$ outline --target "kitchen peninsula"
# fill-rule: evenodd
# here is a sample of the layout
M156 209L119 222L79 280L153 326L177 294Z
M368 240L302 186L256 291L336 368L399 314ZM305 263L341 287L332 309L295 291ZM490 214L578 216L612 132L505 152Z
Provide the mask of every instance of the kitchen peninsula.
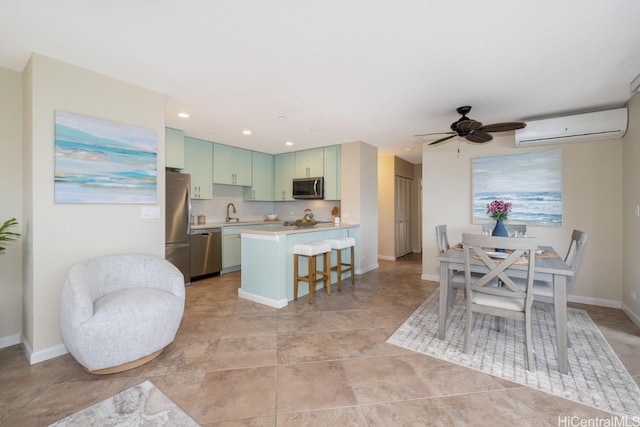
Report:
M241 232L241 254L242 268L241 287L238 291L239 297L278 308L284 307L293 299L293 245L332 238L347 237L353 237L356 241L355 249L356 269L359 251L359 226L354 224L346 224L320 223L312 227L279 226L267 228L247 228ZM308 283L300 282L298 299L308 294ZM300 262L300 274L307 274L307 262ZM337 272L331 271L331 283L337 283ZM331 253L332 265L336 264L336 252ZM322 260L318 259L319 269L322 268ZM323 288L320 284L315 292ZM349 275L343 275L343 282Z

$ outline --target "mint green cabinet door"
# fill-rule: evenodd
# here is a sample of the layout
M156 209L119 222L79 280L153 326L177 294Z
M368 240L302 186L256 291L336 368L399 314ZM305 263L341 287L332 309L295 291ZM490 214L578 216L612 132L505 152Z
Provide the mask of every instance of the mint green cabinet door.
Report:
M341 156L341 147L338 145L334 146L324 147L324 175L325 194L324 196L325 200L340 200L340 178Z
M222 144L215 143L213 157L213 182L217 184L237 185L246 186L251 186L252 164L252 151L233 147Z
M248 186L252 186L252 151L244 149L236 148L234 150L233 164L235 176L235 185Z
M234 175L233 160L234 148L223 144L213 143L213 183L233 185L234 183Z
M232 234L228 235L223 235L222 266L223 270L227 270L232 269L239 268L241 264L241 238L240 234Z
M274 201L274 159L272 155L253 151L252 156L253 171L252 169L252 183L251 187L245 187L244 194L244 200L265 201Z
M318 149L304 150L295 152L295 159L296 164L295 169L295 178L316 177L323 176L323 148Z
M184 169L184 136L183 131L170 128L165 128L165 164L167 168Z
M295 153L287 153L276 155L274 160L275 176L274 201L287 201L294 200L292 196L292 180L295 175L296 160Z
M184 137L184 152L185 166L183 171L191 175L191 199L212 199L212 162L213 144L210 142L188 137Z

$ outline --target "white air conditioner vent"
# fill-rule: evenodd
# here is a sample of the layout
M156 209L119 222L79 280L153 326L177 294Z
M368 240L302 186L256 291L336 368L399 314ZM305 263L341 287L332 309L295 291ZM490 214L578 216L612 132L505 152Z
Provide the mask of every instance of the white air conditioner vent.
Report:
M627 108L619 108L610 110L537 120L527 122L527 127L515 131L515 146L522 147L604 139L620 138L626 133L628 117Z

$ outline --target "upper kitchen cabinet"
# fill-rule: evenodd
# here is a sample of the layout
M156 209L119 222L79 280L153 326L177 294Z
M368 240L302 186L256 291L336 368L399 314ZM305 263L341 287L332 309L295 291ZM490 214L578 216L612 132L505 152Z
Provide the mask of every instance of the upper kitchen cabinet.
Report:
M165 165L167 168L184 169L184 136L183 131L170 128L165 128Z
M324 196L325 200L340 200L340 180L341 156L341 148L338 144L334 146L324 147L324 189L325 193Z
M296 162L296 153L291 153L277 154L274 159L275 165L275 178L274 201L289 201L294 200L292 194L292 181L295 176Z
M191 199L212 199L213 195L212 186L212 166L213 144L210 142L189 137L184 137L184 167L183 171L191 175Z
M221 144L213 143L213 183L218 184L222 184L248 186L252 186L252 152L248 150L233 147Z
M316 177L323 176L324 171L323 168L323 148L317 148L319 149L304 150L295 152L295 178Z
M252 152L252 186L244 188L244 200L263 201L274 201L274 159L272 155L258 152Z

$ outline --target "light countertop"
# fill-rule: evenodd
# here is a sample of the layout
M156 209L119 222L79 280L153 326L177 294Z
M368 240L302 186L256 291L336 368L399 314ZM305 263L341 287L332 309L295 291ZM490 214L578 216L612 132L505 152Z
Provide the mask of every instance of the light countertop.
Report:
M312 227L301 227L299 228L293 225L285 226L281 224L269 227L248 228L243 230L241 235L268 235L272 236L277 235L296 234L305 233L320 232L339 229L356 228L360 226L357 224L341 223L337 225L329 222L330 223L319 223Z

